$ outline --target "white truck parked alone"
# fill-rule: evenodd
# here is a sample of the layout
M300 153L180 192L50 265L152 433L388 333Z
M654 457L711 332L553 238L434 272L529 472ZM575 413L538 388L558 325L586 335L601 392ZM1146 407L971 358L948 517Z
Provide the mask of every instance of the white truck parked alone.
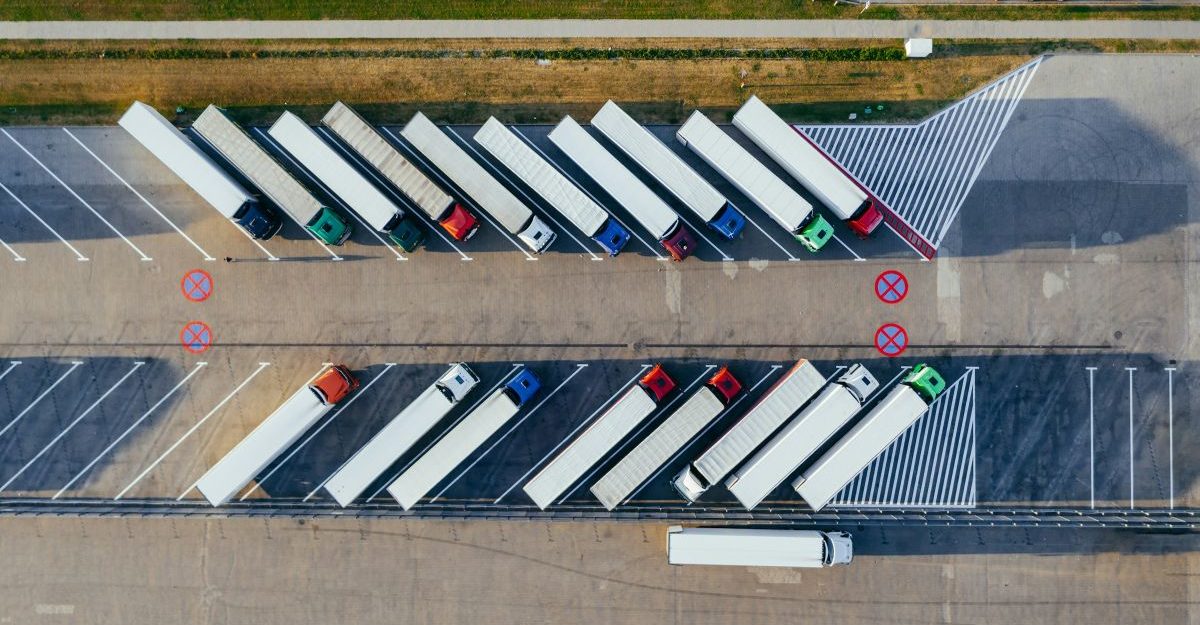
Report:
M673 526L668 529L668 563L675 565L707 565L815 568L849 564L853 556L851 535L845 532L828 532L805 530L775 530L732 528L687 528Z

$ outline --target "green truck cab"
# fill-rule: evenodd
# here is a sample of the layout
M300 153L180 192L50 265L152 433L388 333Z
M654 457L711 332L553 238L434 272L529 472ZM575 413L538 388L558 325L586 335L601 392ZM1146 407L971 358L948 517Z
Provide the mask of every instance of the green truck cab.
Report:
M946 389L946 383L944 379L936 370L924 364L917 364L906 377L903 382L918 392L927 403L932 403L936 397Z
M425 240L426 235L424 231L418 223L413 219L407 217L398 221L394 227L388 233L388 238L403 250L409 253L414 252Z
M805 225L801 228L799 232L793 235L795 239L803 245L808 251L815 253L822 249L825 245L833 236L834 230L831 224L820 215L814 212L812 219Z
M351 236L352 228L348 221L343 215L331 208L322 206L312 220L306 225L307 229L321 241L327 244L336 246L341 245Z

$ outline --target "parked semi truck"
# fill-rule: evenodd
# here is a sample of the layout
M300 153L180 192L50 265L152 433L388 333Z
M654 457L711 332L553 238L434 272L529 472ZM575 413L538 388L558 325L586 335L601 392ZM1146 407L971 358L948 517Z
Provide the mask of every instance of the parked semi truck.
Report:
M549 133L549 139L634 217L668 252L673 260L680 261L692 254L696 246L695 238L676 213L604 148L574 120L568 115Z
M117 123L223 216L235 223L255 239L270 239L282 228L282 221L276 213L263 204L187 138L184 134L153 108L136 100Z
M323 117L322 122L344 142L353 149L416 206L456 240L467 241L479 230L479 220L457 200L438 186L406 158L370 124L349 106L338 101Z
M506 423L537 394L541 383L529 369L521 368L513 378L483 401L478 407L460 421L414 463L386 488L404 509L410 509Z
M678 474L673 483L677 491L689 501L694 502L711 486L720 482L769 437L793 414L820 390L826 380L809 361L801 359L766 391L745 415L693 462Z
M880 384L864 366L856 363L813 399L748 461L727 478L724 484L745 508L752 510L799 468L813 454L843 427L859 411L866 400Z
M420 226L348 162L308 124L292 113L286 111L268 131L283 148L376 231L384 234L405 251L414 251L425 238Z
M359 386L359 382L346 366L336 365L325 370L310 383L292 395L201 477L195 487L214 507L225 504L339 402Z
M746 220L736 207L668 147L626 113L610 99L591 120L591 124L715 231L730 240L735 239L745 227Z
M932 368L922 364L914 367L912 371L859 421L855 426L797 478L792 484L796 491L815 511L819 511L844 487L928 410L929 405L945 388L945 380Z
M351 228L344 216L332 209L324 206L258 143L214 105L209 105L193 123L194 130L286 214L325 243L338 246L350 236Z
M849 533L806 530L773 530L738 528L685 528L673 526L668 529L668 563L675 565L709 565L817 568L849 564L853 556L852 539Z
M550 247L556 237L555 232L506 188L423 114L418 112L402 130L401 135L419 152L477 203L481 209L494 217L506 231L516 236L534 252L541 253Z
M701 112L695 111L688 120L676 133L678 139L749 198L807 249L816 253L827 243L834 233L832 226L798 193L778 177Z
M741 384L727 368L723 367L698 390L692 395L673 413L665 419L589 489L608 510L614 509L644 483L677 452L723 411L741 391Z
M612 256L617 256L630 237L629 232L606 211L494 117L491 117L474 136L474 140L586 235L596 241Z
M631 388L615 402L561 452L524 485L523 489L540 509L545 509L570 487L582 478L585 472L602 460L609 451L619 443L640 423L647 418L675 387L675 382L670 378L661 365L656 365Z
M326 482L325 488L343 508L348 506L419 440L478 384L478 378L465 363L456 363L433 384L421 393L339 468Z
M777 115L756 96L752 96L733 117L733 124L849 226L859 236L868 236L883 222L882 214L864 190L807 138Z

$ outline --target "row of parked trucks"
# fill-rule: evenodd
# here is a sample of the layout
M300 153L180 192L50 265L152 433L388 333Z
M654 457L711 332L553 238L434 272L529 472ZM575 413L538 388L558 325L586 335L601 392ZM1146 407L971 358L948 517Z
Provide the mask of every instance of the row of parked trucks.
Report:
M855 363L830 382L808 360L800 360L775 382L732 426L670 481L689 503L698 500L707 489L721 481L746 509L754 509L791 476L793 489L815 510L819 510L916 421L945 388L944 379L930 367L918 364L877 402L880 384L864 366ZM567 498L601 469L605 471L590 486L591 493L610 511L628 501L736 403L744 389L727 367L722 367L688 398L673 398L677 385L661 364L652 367L591 421L525 483L522 489L538 508L545 509ZM349 369L334 365L289 398L197 481L197 489L214 506L224 505L326 415L332 407L359 386ZM464 363L456 363L398 413L320 485L343 507L351 505L444 420L479 384L479 377ZM537 395L541 384L533 372L523 366L446 431L410 465L383 480L383 488L406 510L414 506L517 415ZM615 452L634 440L658 413L657 425L627 453ZM678 399L684 399L674 410L661 414Z
M405 251L414 251L426 239L422 219L435 223L456 240L465 241L476 233L480 221L464 204L470 203L536 254L548 250L558 234L491 174L456 141L419 112L398 134L372 126L346 104L337 102L314 128L287 111L260 137L323 188L342 208L323 205L275 156L218 108L210 105L191 126L195 137L223 159L270 202L263 202L149 105L135 101L118 123L225 217L237 222L252 238L269 239L283 227L280 211L327 245L341 245L354 230L346 209ZM668 196L726 240L738 238L746 226L746 217L703 176L610 100L591 118L591 126L614 150L569 116L551 130L549 140L659 242L675 261L684 259L696 250L696 235L664 198ZM861 236L868 236L882 221L882 214L860 184L753 95L733 117L734 126ZM804 198L725 132L697 110L675 136L808 249L818 252L833 235L833 228ZM472 136L475 142L573 225L615 257L629 240L631 231L532 144L492 117ZM433 171L449 192L416 167L406 153ZM662 196L639 178L636 168L666 191ZM628 167L615 155L621 155L634 165Z

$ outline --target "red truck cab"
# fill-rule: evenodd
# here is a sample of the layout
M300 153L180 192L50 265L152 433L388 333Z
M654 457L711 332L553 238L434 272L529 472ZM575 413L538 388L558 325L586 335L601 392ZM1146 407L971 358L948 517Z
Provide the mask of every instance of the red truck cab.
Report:
M727 366L722 366L715 375L706 382L707 386L717 393L719 397L726 406L740 393L742 386L740 382L732 375Z
M669 253L673 261L682 261L693 253L697 245L694 235L680 222L676 229L665 237L660 241L663 246Z
M333 405L345 398L348 394L358 388L360 382L345 365L334 365L323 372L311 383L309 387L325 405Z
M846 222L850 229L854 232L861 238L867 238L883 221L883 216L873 200L867 199L855 214Z
M479 222L476 216L462 206L461 203L456 202L451 210L439 223L453 238L459 241L469 240L479 230Z
M639 380L639 385L653 396L656 403L661 403L664 398L675 388L676 384L668 375L663 368L661 364L656 364L648 373Z

